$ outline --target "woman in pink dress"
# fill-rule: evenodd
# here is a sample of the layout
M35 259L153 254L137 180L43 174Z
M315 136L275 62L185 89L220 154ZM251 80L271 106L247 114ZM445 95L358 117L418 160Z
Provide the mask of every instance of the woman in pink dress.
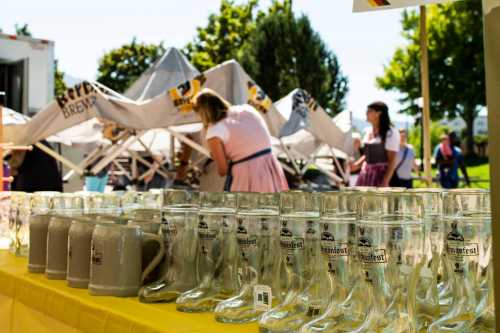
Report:
M255 109L249 105L232 106L214 91L208 89L204 89L193 98L194 109L200 117L206 130L206 137L207 143L217 167L218 173L222 176L226 176L225 191L240 192L279 192L288 190L288 185L282 169L278 161L271 152L271 137L263 119Z

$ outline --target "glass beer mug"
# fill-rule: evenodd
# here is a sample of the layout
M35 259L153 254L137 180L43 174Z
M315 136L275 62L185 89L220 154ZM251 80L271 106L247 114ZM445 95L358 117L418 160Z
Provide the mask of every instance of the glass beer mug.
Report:
M281 226L280 233L281 256L282 264L285 265L287 280L287 291L286 295L281 303L262 315L259 324L260 332L295 332L305 323L318 316L326 309L329 284L326 282L327 277L320 268L320 246L319 219L320 197L318 193L292 192L285 192L280 194L280 222Z
M359 271L360 268L355 255L356 221L358 192L349 191L323 193L321 197L321 218L320 223L322 266L322 270L328 273L330 288L330 293L328 297L329 303L327 309L324 314L308 323L301 328L300 332L304 333L321 332L328 332L336 323L335 317L338 313L337 309L340 304L346 300L356 280L360 276Z
M122 213L121 204L121 198L115 193L93 193L90 197L88 213L93 215L114 216L118 216Z
M196 266L199 283L196 287L180 295L176 302L178 311L187 312L211 312L219 302L230 297L238 290L237 271L237 264L238 248L236 238L236 225L235 221L236 201L236 195L232 193L201 192L200 197L201 204L197 228L198 246Z
M444 196L443 205L444 209L446 253L445 262L451 285L451 303L448 311L430 326L429 332L494 332L494 326L485 309L484 302L491 302L491 297L488 301L488 269L491 257L491 219L490 196L488 191L477 189L461 189L448 191Z
M199 202L199 193L180 190L167 189L164 193L164 197L163 201L165 205L162 210L162 216L161 233L163 237L165 250L165 258L161 273L162 278L159 280L142 288L139 293L139 300L146 303L161 302L170 302L175 301L180 294L193 288L197 285L196 270L197 238L196 229L198 220Z
M14 232L14 253L19 256L28 256L29 238L29 222L32 211L31 212L33 194L26 193L21 196L20 201L18 207L17 218L15 219Z
M257 320L263 312L270 310L273 304L277 304L279 297L279 279L275 278L279 275L279 256L274 255L279 252L279 195L271 193L238 193L237 198L236 235L240 256L239 276L242 284L240 289L235 296L219 303L215 309L215 319L220 322L235 323L243 323Z

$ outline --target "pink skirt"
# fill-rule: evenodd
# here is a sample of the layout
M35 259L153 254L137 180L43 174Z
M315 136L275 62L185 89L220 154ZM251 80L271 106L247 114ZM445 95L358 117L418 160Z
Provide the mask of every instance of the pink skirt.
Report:
M356 186L366 186L381 187L385 174L387 170L387 163L383 163L369 164L365 163L358 177L356 182Z
M288 189L288 184L283 171L276 157L271 154L267 154L241 163L237 164L232 167L232 174L233 178L231 186L231 192L262 192L269 193L287 191Z

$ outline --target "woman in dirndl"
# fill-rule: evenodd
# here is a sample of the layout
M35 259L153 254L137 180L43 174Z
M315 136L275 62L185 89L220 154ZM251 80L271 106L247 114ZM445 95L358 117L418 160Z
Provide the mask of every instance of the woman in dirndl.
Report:
M375 102L367 106L367 120L372 126L366 130L363 140L364 148L364 155L354 163L353 169L362 168L357 180L355 185L359 186L388 187L396 167L396 159L400 146L400 140L399 131L394 128L390 119L387 105L382 102Z
M218 173L222 176L226 176L226 180L224 190L234 192L279 192L288 190L288 185L283 171L278 161L271 151L271 137L263 118L253 107L247 104L243 105L233 106L213 90L204 89L193 98L193 106L196 113L200 116L206 131L206 140L213 159L216 164Z

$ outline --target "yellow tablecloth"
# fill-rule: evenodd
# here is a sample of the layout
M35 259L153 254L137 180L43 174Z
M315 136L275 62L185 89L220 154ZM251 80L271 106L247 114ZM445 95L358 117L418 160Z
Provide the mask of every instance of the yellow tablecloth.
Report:
M174 304L142 304L135 298L125 298L94 296L90 296L86 290L68 288L65 281L48 280L41 274L32 274L27 272L27 259L15 257L6 251L0 250L0 333L61 333L65 332L114 333L150 333L155 332L178 333L211 333L258 332L257 324L232 325L216 323L212 314L189 314L177 312Z

